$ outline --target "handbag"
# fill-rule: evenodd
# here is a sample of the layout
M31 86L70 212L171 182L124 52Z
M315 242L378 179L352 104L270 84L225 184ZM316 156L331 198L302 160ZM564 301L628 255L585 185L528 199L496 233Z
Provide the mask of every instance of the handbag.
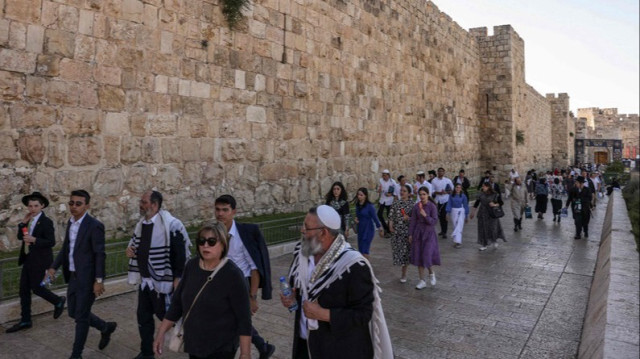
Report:
M207 278L206 282L204 283L195 297L186 315L175 323L174 327L169 337L169 349L174 352L184 352L184 324L188 318L191 310L205 287L213 278L217 273L226 263L228 259L226 256L219 264L216 268Z
M525 218L530 219L532 218L532 211L530 206L528 205L526 205L524 210L525 216Z
M497 206L490 207L490 211L489 214L491 218L497 219L503 217L505 214L502 208L503 207L499 205ZM494 200L494 202L497 202L497 195Z

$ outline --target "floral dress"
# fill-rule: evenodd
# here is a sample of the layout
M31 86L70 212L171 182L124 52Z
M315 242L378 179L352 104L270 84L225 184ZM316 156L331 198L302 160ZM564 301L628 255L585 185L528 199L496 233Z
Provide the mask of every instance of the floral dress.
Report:
M405 265L409 264L410 245L408 241L409 231L409 221L404 219L402 211L408 216L411 216L411 211L414 205L413 200L398 200L393 203L390 211L389 218L393 223L393 228L394 232L391 241L393 265Z

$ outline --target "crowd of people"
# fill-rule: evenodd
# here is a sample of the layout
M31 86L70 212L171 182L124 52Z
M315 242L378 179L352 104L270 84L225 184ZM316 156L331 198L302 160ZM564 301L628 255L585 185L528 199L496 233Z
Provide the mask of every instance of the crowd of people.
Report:
M571 207L576 231L574 239L587 238L591 211L604 191L604 182L599 173L570 168L539 173L531 169L523 178L513 168L502 190L489 170L477 185L479 191L472 203L469 194L470 183L462 169L454 179L447 178L444 167L434 171L418 171L413 184L404 175L393 181L389 170L384 170L377 186L378 210L372 203L368 189L361 186L351 200L343 183L335 181L325 197L325 204L309 209L301 228L302 238L295 248L289 274L280 280L292 287L292 295L280 294L282 306L296 312L292 358L393 358L391 344L380 300L378 283L368 259L375 233L390 239L393 264L401 267L400 283L406 283L408 264L418 267L419 279L414 288L420 290L437 284L434 266L441 265L438 237L451 238L454 248L462 248L465 223L477 216L477 241L480 252L507 240L500 219L503 215L504 199L509 198L515 232L522 230L522 218L532 216L529 202L534 200L538 220L543 220L550 199L554 224L559 225ZM235 222L237 203L232 195L223 195L215 199L215 221L208 222L196 233L196 256L191 256L191 241L183 223L162 208L163 196L154 189L143 192L139 203L140 217L125 253L129 260L128 281L137 287L137 318L141 352L134 359L148 359L162 354L165 346L165 334L171 330L179 348L194 358L234 358L239 350L241 358L251 358L251 343L255 346L261 359L270 358L277 348L259 335L250 318L258 312L258 291L264 301L272 298L271 267L265 240L257 225ZM20 282L21 320L5 332L10 333L31 328L31 292L53 304L53 316L58 319L67 306L69 316L75 320L75 335L70 358L80 358L91 326L100 332L99 350L106 348L118 324L103 320L90 311L95 299L104 293L105 263L105 228L101 222L88 214L91 197L86 190L73 190L68 203L70 213L62 248L54 259L52 248L55 244L53 223L42 211L50 202L39 191L22 197L27 213L18 226L18 239L22 241L18 263L22 266ZM60 266L67 286L66 296L56 296L43 285L54 279ZM357 233L357 250L347 241L351 229ZM162 321L156 333L154 316ZM351 202L356 209L352 219Z

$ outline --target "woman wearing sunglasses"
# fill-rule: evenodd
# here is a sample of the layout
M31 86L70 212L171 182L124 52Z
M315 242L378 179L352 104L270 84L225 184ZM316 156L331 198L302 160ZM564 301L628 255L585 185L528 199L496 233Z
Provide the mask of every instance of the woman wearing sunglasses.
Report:
M226 257L228 250L228 233L224 225L219 222L205 226L199 230L196 239L198 257L190 260L185 266L184 272L179 284L172 296L172 302L160 326L153 345L155 354L162 355L165 334L181 317L183 322L184 336L184 352L188 353L190 358L224 359L233 358L240 347L240 358L250 358L251 332L251 316L248 290L244 276L238 267Z

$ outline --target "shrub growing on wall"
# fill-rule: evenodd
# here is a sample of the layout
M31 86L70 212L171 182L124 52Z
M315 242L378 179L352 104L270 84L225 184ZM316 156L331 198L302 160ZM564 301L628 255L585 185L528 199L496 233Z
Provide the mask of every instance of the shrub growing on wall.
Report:
M233 29L236 24L240 21L243 16L241 11L249 7L250 1L248 0L223 0L222 12L226 19L230 29Z

